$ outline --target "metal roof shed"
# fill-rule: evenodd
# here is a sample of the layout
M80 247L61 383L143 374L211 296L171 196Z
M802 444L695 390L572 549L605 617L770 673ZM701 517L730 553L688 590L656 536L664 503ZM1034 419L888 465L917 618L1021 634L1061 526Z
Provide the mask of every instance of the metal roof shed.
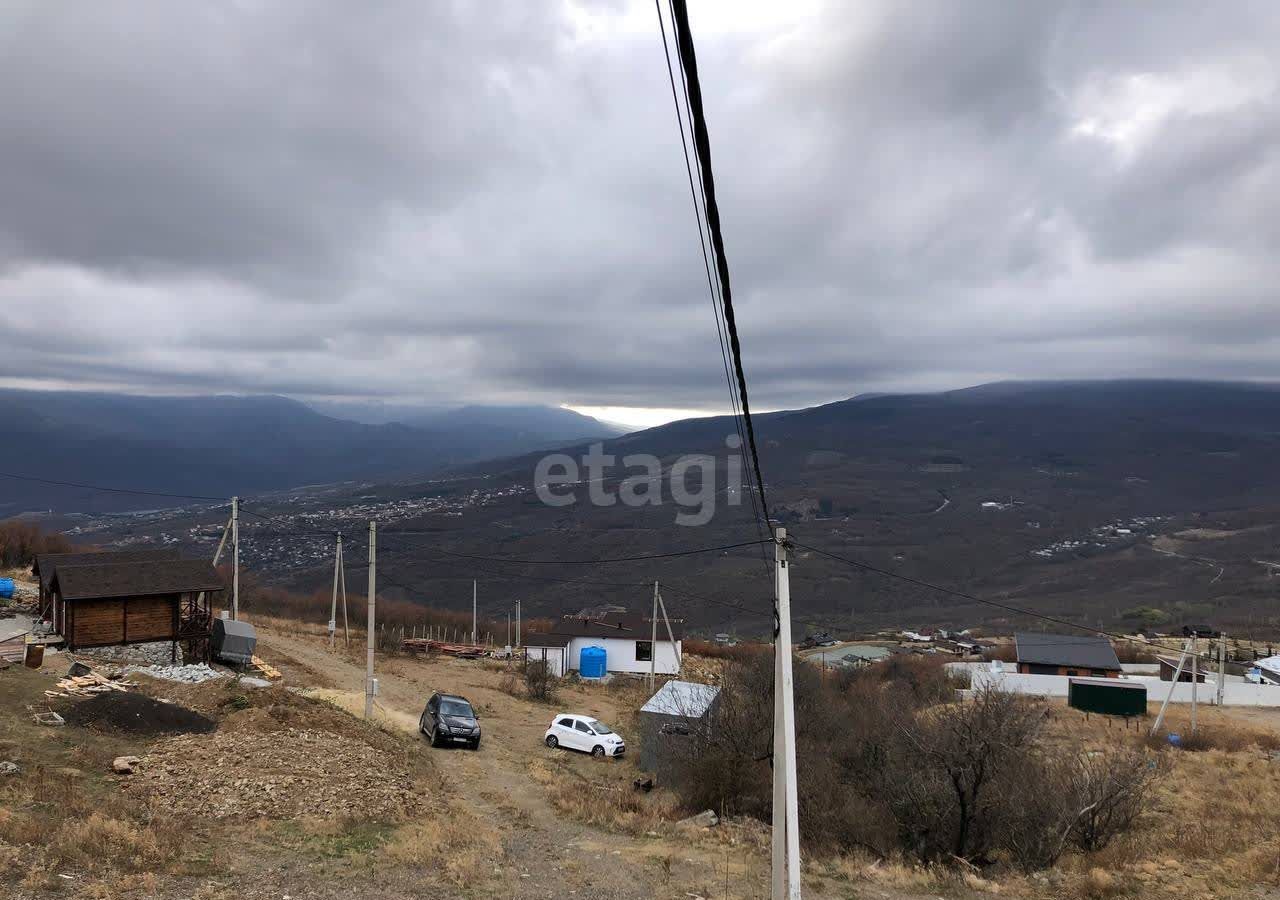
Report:
M243 621L218 618L214 622L211 641L213 656L226 662L245 664L251 662L256 646L256 631L250 623Z
M689 751L699 730L709 728L721 689L710 685L674 680L668 682L650 698L640 710L641 745L640 764L642 769L655 773L661 778L672 762L678 760L682 752Z
M1147 689L1146 684L1107 678L1070 678L1068 685L1068 705L1082 711L1124 716L1141 716L1147 713Z

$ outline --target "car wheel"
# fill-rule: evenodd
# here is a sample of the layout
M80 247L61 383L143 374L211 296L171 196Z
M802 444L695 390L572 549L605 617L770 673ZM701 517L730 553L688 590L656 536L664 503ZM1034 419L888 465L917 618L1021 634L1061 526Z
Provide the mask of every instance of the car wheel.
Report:
M591 752L592 756L596 758L604 758L605 754L605 749L601 745L596 745Z
M547 747L554 750L558 748L558 740L555 735L548 735L545 739L545 743Z
M428 736L430 743L430 747L439 747L438 734L437 730L433 727Z
M480 741L481 740L477 739L470 744L470 749L477 752L480 746Z
M425 713L420 717L419 728L420 733L426 735L428 732L426 724L426 717Z

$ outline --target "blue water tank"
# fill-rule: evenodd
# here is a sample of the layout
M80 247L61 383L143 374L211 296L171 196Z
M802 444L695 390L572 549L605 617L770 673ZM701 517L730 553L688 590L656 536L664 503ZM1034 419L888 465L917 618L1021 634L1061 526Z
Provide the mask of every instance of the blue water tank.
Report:
M579 671L582 678L601 678L607 673L607 656L605 648L590 646L581 649Z
M13 579L9 578L0 578L0 598L11 598L14 596L15 586Z

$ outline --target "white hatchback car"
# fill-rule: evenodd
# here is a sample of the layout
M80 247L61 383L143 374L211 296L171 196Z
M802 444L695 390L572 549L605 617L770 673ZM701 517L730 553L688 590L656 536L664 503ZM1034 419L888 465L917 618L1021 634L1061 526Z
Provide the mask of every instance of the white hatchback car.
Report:
M557 714L545 734L544 741L549 748L555 749L561 747L588 752L598 758L623 756L625 749L625 743L622 737L595 718L579 714Z

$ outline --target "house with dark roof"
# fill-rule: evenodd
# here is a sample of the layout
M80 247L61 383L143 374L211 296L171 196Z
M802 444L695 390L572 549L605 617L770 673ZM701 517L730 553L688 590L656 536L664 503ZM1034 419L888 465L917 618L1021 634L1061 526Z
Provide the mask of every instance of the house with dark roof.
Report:
M567 616L556 622L546 633L529 633L524 640L528 660L545 660L553 673L560 675L579 668L582 649L596 646L606 652L606 670L611 673L648 674L652 670L659 674L670 675L679 674L683 630L681 620L670 620L671 636L667 632L667 624L660 619L657 623L657 640L653 634L653 621L647 616L629 612L611 612L595 617Z
M207 560L163 559L120 561L112 554L101 554L102 562L57 563L48 586L52 598L53 618L68 650L163 641L172 642L175 661L179 642L185 644L189 659L206 659L212 622L212 596L224 588L221 578Z
M180 558L180 553L175 549L147 549L141 550L83 552L37 555L32 565L32 575L38 580L41 618L53 623L55 631L61 632L62 623L56 619L50 587L57 565L70 565L137 562L156 560L175 560Z
M1121 666L1111 641L1104 637L1085 635L1065 635L1045 633L1016 633L1015 638L1017 670L1020 674L1042 674L1068 676L1119 677Z

